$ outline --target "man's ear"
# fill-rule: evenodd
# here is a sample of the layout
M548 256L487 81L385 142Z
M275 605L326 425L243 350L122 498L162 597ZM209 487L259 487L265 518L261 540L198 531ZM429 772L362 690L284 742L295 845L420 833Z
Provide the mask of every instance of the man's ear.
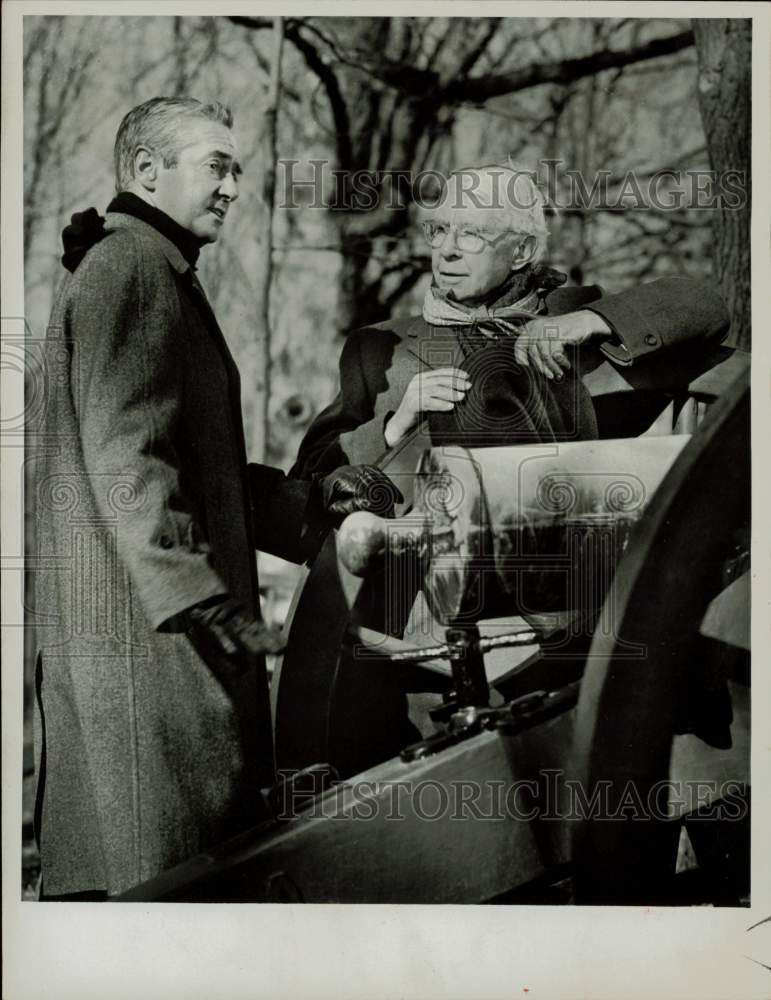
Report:
M519 269L532 261L537 249L537 241L535 236L531 235L526 235L515 249L512 264L512 270Z
M134 156L134 177L137 182L148 191L155 191L158 170L157 159L154 153L147 147L139 146L136 150Z

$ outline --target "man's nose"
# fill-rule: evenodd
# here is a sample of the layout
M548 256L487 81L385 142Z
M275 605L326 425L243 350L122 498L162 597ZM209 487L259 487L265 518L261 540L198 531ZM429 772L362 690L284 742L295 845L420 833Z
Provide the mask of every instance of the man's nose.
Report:
M230 201L233 201L237 199L239 195L238 185L234 173L230 172L223 178L219 187L219 193Z
M457 245L457 235L455 229L451 228L446 232L440 248L440 252L443 257L459 256L459 251Z

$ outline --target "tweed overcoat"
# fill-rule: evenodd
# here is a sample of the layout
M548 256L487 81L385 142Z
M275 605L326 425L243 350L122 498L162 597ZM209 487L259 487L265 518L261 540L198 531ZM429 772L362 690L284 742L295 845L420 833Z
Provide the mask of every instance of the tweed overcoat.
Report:
M581 349L576 365L585 386L616 379L648 393L681 388L705 365L729 327L729 316L723 301L710 282L677 276L662 278L618 294L606 295L597 285L559 288L546 295L547 314L555 316L581 309L593 310L605 319L615 336L600 349L590 345ZM427 368L451 365L464 368L464 358L457 339L457 328L432 326L419 316L388 321L352 332L346 340L339 363L340 390L335 400L314 419L303 440L291 475L299 478L332 470L344 463L376 463L388 449L384 436L384 426L398 407L412 377ZM622 429L613 436L631 436L638 432ZM563 395L571 391L565 385Z
M107 236L92 247L58 292L46 341L43 412L36 429L34 509L36 524L36 761L38 773L36 820L46 895L97 890L115 894L157 874L253 821L259 788L273 781L272 743L267 680L261 657L238 678L199 657L177 616L199 601L227 591L260 615L254 545L277 551L276 538L298 536L308 494L306 484L287 483L279 472L247 465L237 370L193 270L175 246L145 221L120 213L107 213ZM267 528L265 518L280 509L280 523ZM274 542L263 547L258 536L264 528Z

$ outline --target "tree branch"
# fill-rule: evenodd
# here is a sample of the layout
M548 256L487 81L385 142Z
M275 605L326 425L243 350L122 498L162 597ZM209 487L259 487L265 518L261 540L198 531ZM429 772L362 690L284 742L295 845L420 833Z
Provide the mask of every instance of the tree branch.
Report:
M458 67L454 75L456 79L465 78L474 67L486 50L490 42L496 33L503 18L491 18L487 20L487 24L485 29L470 50L465 55L461 63Z
M411 290L421 277L430 270L430 264L426 261L422 265L417 265L404 276L398 283L394 289L385 296L381 304L387 315L389 315L393 307L407 292Z
M268 17L257 17L229 16L228 20L235 24L255 30L267 29L271 29L273 25L272 19ZM287 18L287 27L290 20Z
M599 51L580 58L534 63L507 73L491 74L469 79L454 79L443 88L438 87L438 73L432 69L421 69L381 58L377 64L357 67L376 80L399 91L407 96L437 104L465 102L482 102L495 97L550 83L567 84L609 69L618 68L671 54L692 46L695 37L690 29L674 35L657 38L632 48ZM260 18L230 18L238 23L245 23L249 26L264 27ZM291 35L296 32L296 21Z
M534 64L506 73L451 82L443 91L443 97L447 102L464 101L482 102L495 97L548 83L566 84L608 69L616 68L674 53L692 45L694 40L693 32L689 30L675 35L655 39L632 49L608 50L593 53L589 56L576 59L568 59L555 62Z
M308 67L318 78L326 91L334 121L338 164L341 169L346 169L352 166L352 152L350 132L350 122L347 107L336 75L332 67L325 62L314 45L300 34L299 29L304 22L288 18L285 23L285 34L302 55ZM234 23L255 30L273 27L271 18L231 16L229 20Z

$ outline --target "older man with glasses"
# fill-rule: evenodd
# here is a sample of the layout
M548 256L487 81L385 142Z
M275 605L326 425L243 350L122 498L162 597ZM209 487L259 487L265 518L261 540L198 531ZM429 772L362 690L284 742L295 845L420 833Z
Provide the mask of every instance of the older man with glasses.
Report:
M667 277L616 295L604 295L598 286L564 288L566 277L546 264L547 234L543 198L528 176L508 168L485 167L452 174L439 202L424 214L422 224L431 252L432 281L426 292L421 315L382 322L349 334L340 357L340 393L309 427L291 475L304 480L350 463L380 463L409 497L408 470L415 469L416 453L427 444L482 447L634 435L631 396L640 401L644 416L650 401L661 403L662 388L688 384L696 364L703 366L728 327L727 310L709 282L682 277ZM429 727L424 713L432 696L408 696L403 680L389 665L368 662L367 670L345 668L346 702L357 710L335 718L337 744L346 750L341 773L356 773L399 752ZM592 378L602 373L603 362L617 371L604 373L653 391L625 393L623 406L607 409L594 403L584 377L596 365ZM410 618L422 630L428 610L417 601ZM330 577L322 585L333 589L338 584Z
M340 357L340 393L309 427L291 475L303 479L351 463L375 462L420 429L428 433L431 443L476 446L597 438L596 412L581 373L605 360L627 372L641 367L653 373L647 384L672 382L672 367L686 368L684 358L700 358L723 338L728 328L728 312L711 282L680 276L662 278L619 294L605 295L598 286L564 287L567 277L545 264L548 237L542 196L528 174L507 167L489 166L453 173L436 206L424 212L423 227L431 252L432 279L420 316L384 322L349 334Z

